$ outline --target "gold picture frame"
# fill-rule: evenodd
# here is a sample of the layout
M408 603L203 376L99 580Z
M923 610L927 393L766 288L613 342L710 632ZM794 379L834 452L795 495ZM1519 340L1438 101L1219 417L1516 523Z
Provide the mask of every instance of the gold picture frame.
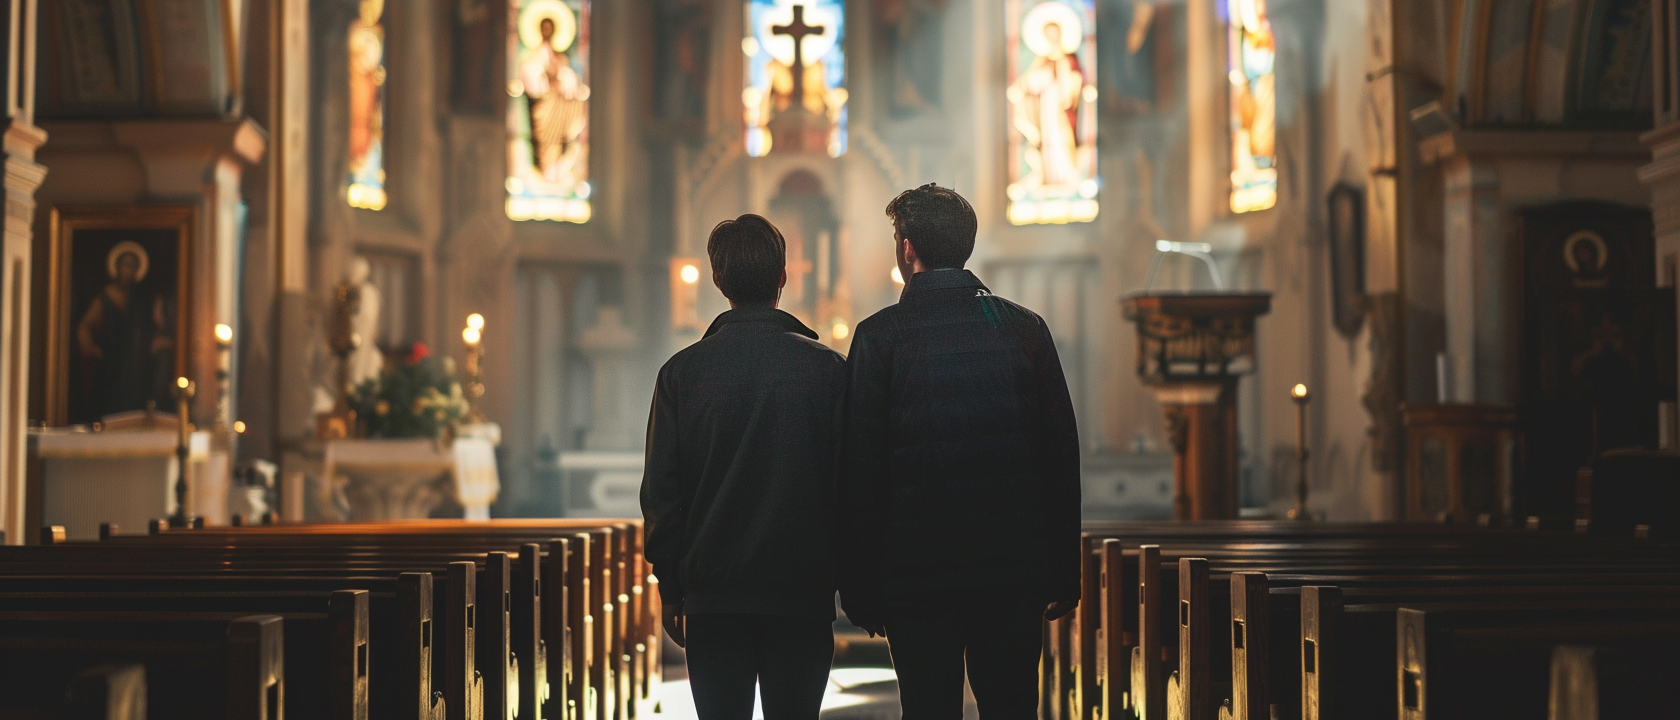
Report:
M192 327L194 270L194 237L198 222L198 209L184 204L103 207L56 207L51 210L45 381L45 421L50 426L90 423L110 414L141 409L152 400L160 410L171 411L168 394L176 377L189 375L188 329Z

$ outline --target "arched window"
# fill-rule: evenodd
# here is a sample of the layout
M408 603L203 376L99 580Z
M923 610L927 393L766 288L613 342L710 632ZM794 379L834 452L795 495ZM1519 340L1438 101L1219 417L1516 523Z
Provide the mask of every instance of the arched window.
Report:
M348 61L349 121L346 199L352 207L374 210L383 210L387 201L383 160L383 130L386 78L384 55L383 0L361 0L356 18L352 20L347 37Z
M1090 222L1097 217L1099 180L1097 148L1095 13L1093 0L1008 0L1006 20L1008 63L1008 220L1015 225Z
M509 43L508 167L506 213L513 220L551 220L581 223L590 220L592 187L589 171L590 0L513 0L516 11L510 15Z
M1266 0L1227 0L1228 52L1232 156L1230 205L1233 212L1241 213L1273 208L1277 200L1275 60L1276 46Z

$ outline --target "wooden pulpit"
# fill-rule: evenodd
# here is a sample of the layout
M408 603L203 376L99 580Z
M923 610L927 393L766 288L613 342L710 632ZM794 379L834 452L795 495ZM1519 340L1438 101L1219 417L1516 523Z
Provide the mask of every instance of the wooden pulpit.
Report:
M1237 379L1253 369L1256 319L1270 310L1270 293L1153 293L1138 294L1122 301L1124 318L1135 323L1138 336L1136 361L1138 377L1154 389L1164 414L1168 441L1174 452L1174 515L1181 520L1233 519L1239 515L1239 481L1237 419Z

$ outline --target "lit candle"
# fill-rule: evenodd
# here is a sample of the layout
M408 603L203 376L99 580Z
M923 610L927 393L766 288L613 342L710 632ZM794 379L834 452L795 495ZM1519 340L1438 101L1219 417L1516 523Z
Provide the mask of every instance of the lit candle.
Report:
M1296 451L1298 468L1296 507L1288 513L1292 519L1305 521L1310 519L1307 507L1307 463L1308 451L1306 445L1306 418L1305 413L1307 404L1310 400L1310 394L1306 385L1297 383L1292 389L1291 394L1297 410L1297 428Z

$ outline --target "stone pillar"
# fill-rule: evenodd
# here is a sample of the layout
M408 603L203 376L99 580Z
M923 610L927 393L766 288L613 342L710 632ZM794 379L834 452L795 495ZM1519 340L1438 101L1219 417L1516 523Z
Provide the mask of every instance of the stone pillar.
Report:
M4 163L4 205L3 264L0 268L0 530L9 544L22 544L30 533L26 529L39 525L28 523L26 453L31 305L32 226L36 207L35 192L45 178L46 169L35 161L35 152L46 140L47 134L33 125L37 0L7 0L0 25L8 26L3 38L6 85L5 115L0 153Z
M1657 283L1659 287L1674 287L1680 303L1680 38L1675 37L1680 28L1680 0L1652 0L1654 84L1654 128L1641 138L1652 154L1652 162L1639 170L1639 178L1650 188L1656 246ZM1673 403L1663 406L1663 441L1668 449L1680 448L1680 410Z

